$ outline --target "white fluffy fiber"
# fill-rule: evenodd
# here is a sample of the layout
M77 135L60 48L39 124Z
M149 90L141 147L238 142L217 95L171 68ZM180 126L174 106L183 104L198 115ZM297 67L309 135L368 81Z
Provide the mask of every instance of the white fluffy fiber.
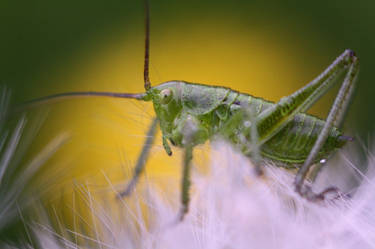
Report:
M113 194L109 198L94 197L86 190L82 190L87 199L87 205L91 211L93 224L89 234L78 231L65 231L71 237L57 238L64 243L66 248L122 248L199 249L284 248L341 248L375 248L375 178L367 174L360 185L351 192L352 198L317 204L306 201L294 192L293 181L294 174L283 169L271 166L266 168L264 178L256 178L247 160L233 151L228 145L218 143L213 151L209 174L201 174L194 170L193 177L192 200L189 213L182 222L176 222L179 191L176 187L175 195L156 190L151 181L145 191L132 197L136 204L132 205L128 199L117 203L117 207L109 204ZM38 224L36 233L42 242L51 242L51 237L45 235L51 233L47 225ZM328 184L324 183L324 176L330 176L329 169L321 174L318 184L321 189ZM343 178L346 182L348 177L336 174L338 185ZM370 159L368 168L374 167L374 158ZM144 213L144 203L147 209ZM82 241L80 246L76 241Z

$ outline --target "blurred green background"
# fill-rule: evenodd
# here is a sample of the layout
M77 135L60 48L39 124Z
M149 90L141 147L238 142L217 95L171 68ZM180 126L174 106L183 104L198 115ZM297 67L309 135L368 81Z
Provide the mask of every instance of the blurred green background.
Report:
M375 2L371 0L349 1L255 1L233 0L197 1L150 0L151 26L151 38L150 77L153 84L173 79L226 86L274 101L292 93L313 79L347 48L354 50L360 58L361 68L356 95L349 110L344 129L346 134L358 137L365 144L372 144L375 118L372 112L375 107L374 61L375 55L375 44L374 19ZM96 91L143 92L144 20L143 1L96 0L84 1L71 0L59 1L43 0L21 1L1 0L0 5L0 83L11 88L13 95L12 101L16 103L51 94L69 91ZM49 105L49 115L32 148L30 156L35 155L53 136L64 131L71 132L72 140L60 150L50 164L54 163L63 168L73 168L74 172L67 180L89 174L100 175L102 171L114 181L124 181L124 165L131 168L141 147L152 110L151 106L122 100L83 99L66 101ZM178 150L174 149L174 157L167 159L158 138L150 167L147 172L162 185L168 184L165 178L179 174L180 155ZM312 108L311 112L324 118L337 92L333 91Z

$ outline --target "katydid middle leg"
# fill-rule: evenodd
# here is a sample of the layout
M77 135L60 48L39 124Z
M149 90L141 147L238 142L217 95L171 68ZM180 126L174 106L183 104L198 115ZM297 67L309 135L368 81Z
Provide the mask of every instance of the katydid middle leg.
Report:
M220 133L223 137L230 140L230 136L233 136L233 131L244 124L244 128L238 131L241 135L237 135L238 142L237 142L239 149L250 161L255 167L255 171L258 176L263 175L263 171L261 167L261 162L260 147L258 143L258 135L256 127L254 124L256 123L256 111L254 105L243 104L233 115L229 118L221 128ZM250 135L250 141L246 140Z
M199 125L199 120L192 115L188 114L183 114L176 124L177 129L179 134L183 134L183 139L182 139L184 146L183 169L182 173L181 188L181 207L179 215L179 221L183 220L184 216L188 211L190 199L190 192L189 194L191 183L191 164L193 157L193 148L199 143L199 139L203 136L207 136L208 130L204 127Z

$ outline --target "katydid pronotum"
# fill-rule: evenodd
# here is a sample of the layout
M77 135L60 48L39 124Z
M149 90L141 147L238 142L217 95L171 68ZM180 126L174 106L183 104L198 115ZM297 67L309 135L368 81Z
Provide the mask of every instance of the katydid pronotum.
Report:
M119 196L125 196L131 193L145 167L158 125L161 129L163 147L168 155L173 155L169 143L184 150L181 201L182 205L179 218L183 219L188 210L191 164L194 147L219 137L224 139L256 165L257 172L261 174L261 165L264 159L271 160L277 165L299 168L294 182L296 191L302 196L311 201L324 199L326 193L336 189L331 187L319 193L314 193L305 181L312 166L326 160L336 150L342 147L351 138L342 134L339 130L350 101L359 69L359 61L354 52L350 50L346 50L326 69L319 76L302 88L275 103L224 87L214 86L178 81L171 81L152 86L149 77L149 34L150 26L148 5L146 0L144 76L144 87L146 92L137 94L105 92L69 92L47 96L27 102L27 106L43 103L56 99L89 96L100 96L135 99L141 101L152 101L156 116L151 123L146 139L134 169L134 173L126 188ZM304 113L333 86L344 73L344 77L340 89L326 119L326 121Z

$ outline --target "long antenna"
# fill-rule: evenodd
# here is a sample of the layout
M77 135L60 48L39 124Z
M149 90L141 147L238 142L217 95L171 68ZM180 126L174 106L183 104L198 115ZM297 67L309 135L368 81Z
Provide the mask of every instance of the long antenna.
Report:
M151 83L149 77L149 40L150 33L149 35L150 25L149 6L149 1L147 0L145 0L145 45L145 49L144 68L144 87L146 91L150 89L151 87Z
M23 103L15 108L15 112L23 111L26 109L35 107L48 102L56 101L66 99L84 97L104 97L127 98L141 100L146 100L147 94L143 93L137 94L125 93L103 92L86 91L84 92L68 92L51 95L31 100Z

